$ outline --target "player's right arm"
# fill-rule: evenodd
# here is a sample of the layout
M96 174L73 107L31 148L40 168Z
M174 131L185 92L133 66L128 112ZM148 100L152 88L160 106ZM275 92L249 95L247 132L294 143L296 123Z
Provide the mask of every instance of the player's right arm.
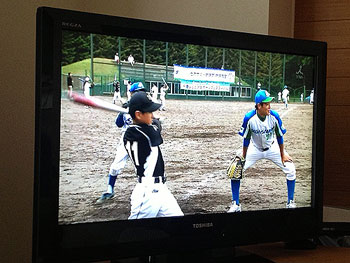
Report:
M246 155L248 147L247 146L243 146L243 150L242 155L245 160L246 156Z
M249 121L256 113L256 111L254 109L246 114L243 120L243 123L240 130L239 135L241 135L243 138L243 149L242 154L245 159L248 147L250 143L251 133L249 125Z

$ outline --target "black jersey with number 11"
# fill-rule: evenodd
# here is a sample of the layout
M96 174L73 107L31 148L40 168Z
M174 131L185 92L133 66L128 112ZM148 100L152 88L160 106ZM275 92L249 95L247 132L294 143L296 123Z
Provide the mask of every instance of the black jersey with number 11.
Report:
M164 176L164 163L161 151L160 150L159 145L163 143L163 140L160 133L160 127L156 125L140 124L134 124L129 126L125 133L123 140L124 140L124 145L136 168L136 172L139 177L155 177Z

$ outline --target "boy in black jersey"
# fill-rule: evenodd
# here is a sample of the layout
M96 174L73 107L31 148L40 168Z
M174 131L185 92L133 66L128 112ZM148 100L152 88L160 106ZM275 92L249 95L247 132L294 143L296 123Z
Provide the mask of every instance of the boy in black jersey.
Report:
M138 92L130 98L129 111L134 123L126 130L124 137L124 145L129 155L135 166L138 179L138 183L135 187L131 196L131 213L128 219L134 219L171 216L184 216L174 197L165 184L164 163L161 151L159 145L164 143L160 133L161 129L160 122L153 118L153 112L160 108L162 104L154 103L148 95L144 92Z

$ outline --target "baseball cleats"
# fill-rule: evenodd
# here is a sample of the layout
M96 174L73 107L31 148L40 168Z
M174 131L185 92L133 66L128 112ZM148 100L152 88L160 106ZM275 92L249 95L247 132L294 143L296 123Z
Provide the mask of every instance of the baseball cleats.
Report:
M228 209L228 213L241 212L241 206L240 204L238 205L237 206L236 201L233 201L229 210Z
M295 200L291 200L286 204L286 208L291 208L289 209L296 208L296 205L294 201Z
M114 196L114 192L112 193L103 193L101 197L96 201L96 204L101 204L113 198Z

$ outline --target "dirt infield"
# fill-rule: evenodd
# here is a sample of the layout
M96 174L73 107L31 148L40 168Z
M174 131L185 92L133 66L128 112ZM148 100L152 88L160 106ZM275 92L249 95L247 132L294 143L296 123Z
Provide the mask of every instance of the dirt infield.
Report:
M162 133L164 142L161 146L164 159L168 186L174 195L185 215L197 213L224 213L228 210L231 200L230 182L226 177L226 169L235 151L241 147L242 139L238 134L245 113L254 107L253 103L240 102L167 100L167 110L155 113L164 119ZM62 98L61 147L59 213L59 222L63 224L123 219L127 219L130 211L130 195L137 181L132 164L129 160L123 172L117 179L114 198L100 206L94 203L107 188L109 166L113 161L120 133L114 122L118 114L79 105ZM311 156L312 106L305 104L290 104L288 111L282 104L272 103L272 108L280 113L287 132L284 137L285 148L292 157L297 169L296 191L295 196L298 207L311 206ZM251 210L284 208L287 196L286 178L282 171L269 160L258 161L254 166L247 170L241 183L240 200L243 211ZM111 102L111 97L98 97Z

